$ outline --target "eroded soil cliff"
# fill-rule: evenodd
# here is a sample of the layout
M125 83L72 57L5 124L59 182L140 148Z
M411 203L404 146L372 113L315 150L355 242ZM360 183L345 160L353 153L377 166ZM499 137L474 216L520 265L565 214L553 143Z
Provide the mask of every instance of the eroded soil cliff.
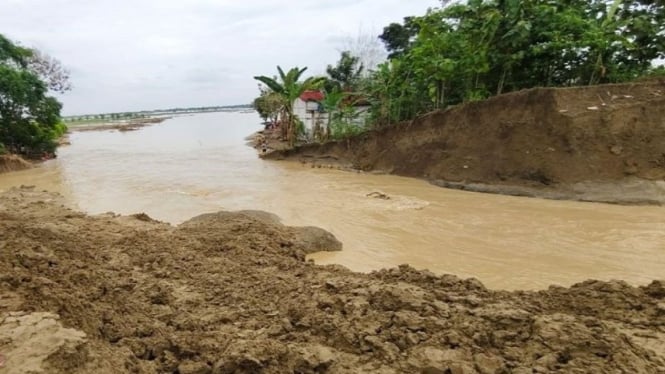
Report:
M665 81L557 89L539 88L502 95L483 101L470 103L425 115L408 122L376 130L351 139L319 145L307 145L291 150L274 152L266 158L299 160L323 164L335 164L368 171L373 170L427 179L444 186L491 192L623 203L665 203Z
M17 155L0 155L0 174L5 172L18 171L30 168L34 165Z

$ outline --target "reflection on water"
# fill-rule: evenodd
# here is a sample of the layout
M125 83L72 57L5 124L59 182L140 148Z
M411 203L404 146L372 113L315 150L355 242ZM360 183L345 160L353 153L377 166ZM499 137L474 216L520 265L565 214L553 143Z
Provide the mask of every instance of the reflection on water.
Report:
M30 184L64 193L75 207L91 213L112 211L125 214L144 212L157 219L178 223L198 214L220 210L259 209L277 213L287 224L320 226L334 233L345 244L342 252L317 254L312 257L319 263L340 263L354 270L367 271L404 263L438 272L477 277L491 288L516 289L543 288L551 284L568 285L586 279L623 279L639 285L660 277L665 266L665 209L658 207L626 207L600 204L554 201L473 193L439 188L422 181L392 176L360 174L304 166L298 163L259 161L254 150L244 145L244 138L258 129L256 114L216 113L174 118L161 124L131 132L88 132L71 134L72 145L60 149L59 158L36 170L0 175L0 189L13 185ZM392 199L384 200L365 196L375 190L387 194Z

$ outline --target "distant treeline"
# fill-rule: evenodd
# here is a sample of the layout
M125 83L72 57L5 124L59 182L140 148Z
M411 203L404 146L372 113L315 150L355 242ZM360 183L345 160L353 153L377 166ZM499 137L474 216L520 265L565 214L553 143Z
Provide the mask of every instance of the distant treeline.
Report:
M64 120L68 122L86 121L101 120L128 120L140 118L144 118L159 115L163 115L185 113L189 113L212 112L247 109L251 109L253 107L249 104L241 104L237 105L202 107L176 108L134 112L103 113L95 114L76 115L64 117Z

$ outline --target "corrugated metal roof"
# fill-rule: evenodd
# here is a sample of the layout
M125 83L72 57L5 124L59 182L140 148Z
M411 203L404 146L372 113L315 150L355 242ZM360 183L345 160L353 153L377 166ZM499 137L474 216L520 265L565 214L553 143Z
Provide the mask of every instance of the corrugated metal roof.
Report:
M303 92L300 97L301 100L306 101L322 101L324 98L324 94L322 91L316 90L310 90Z

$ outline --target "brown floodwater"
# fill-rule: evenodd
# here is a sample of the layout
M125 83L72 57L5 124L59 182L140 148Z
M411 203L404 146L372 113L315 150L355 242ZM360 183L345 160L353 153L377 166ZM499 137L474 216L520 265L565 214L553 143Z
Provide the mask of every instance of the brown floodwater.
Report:
M489 287L504 289L542 289L551 284L568 285L587 279L622 279L634 284L644 284L665 275L665 208L652 206L628 206L547 200L476 193L439 188L421 180L385 175L366 174L315 168L297 163L261 161L253 149L244 145L246 136L259 129L257 115L245 113L216 113L179 117L133 132L81 132L71 134L71 145L60 148L58 158L35 169L0 175L0 190L22 184L62 192L73 207L93 214L111 211L124 214L144 212L155 218L176 224L201 213L223 210L260 209L278 214L286 224L319 226L333 232L344 244L344 251L311 255L317 263L343 265L357 271L368 271L405 264L439 273L478 278ZM375 191L390 195L390 200L371 198L366 195Z

